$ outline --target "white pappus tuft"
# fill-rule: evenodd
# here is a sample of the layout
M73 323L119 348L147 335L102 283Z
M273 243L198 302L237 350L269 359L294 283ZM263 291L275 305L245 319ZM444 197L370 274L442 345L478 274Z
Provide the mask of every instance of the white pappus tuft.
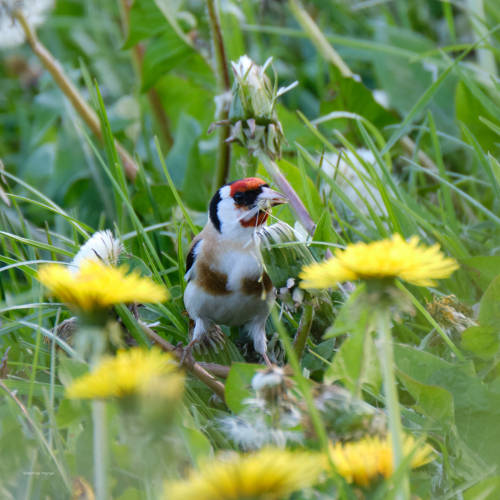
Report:
M368 206L377 214L381 216L386 215L386 209L381 195L373 179L363 163L372 165L377 175L381 177L380 169L377 164L376 159L372 151L362 148L356 150L356 154L349 150L340 149L339 154L333 153L327 153L319 160L321 164L321 168L326 175L334 180L337 185L345 194L359 209L363 214L369 214ZM326 196L330 196L331 188L329 182L323 182L319 190Z
M115 239L113 233L109 230L95 232L93 235L80 249L74 258L70 265L70 269L75 272L78 270L83 260L87 260L100 261L107 265L113 266L117 265L119 257L123 249L122 243L117 239Z
M252 379L251 385L254 390L258 392L264 389L279 386L284 383L285 377L283 369L278 367L273 367L273 369L262 371L257 372Z
M49 12L52 8L54 4L54 0L4 0L0 2L0 47L5 48L17 46L25 41L25 34L19 22L12 16L16 10L20 10L30 26L35 27L43 24Z

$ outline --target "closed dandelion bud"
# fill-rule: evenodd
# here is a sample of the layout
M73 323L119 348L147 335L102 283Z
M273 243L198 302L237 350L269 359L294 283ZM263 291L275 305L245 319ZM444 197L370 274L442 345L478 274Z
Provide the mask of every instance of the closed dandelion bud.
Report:
M233 87L229 118L231 125L231 135L228 141L237 142L252 153L262 151L273 157L279 157L281 153L281 146L284 139L283 130L276 113L275 104L278 97L295 86L296 82L286 88L277 89L277 85L273 84L265 72L271 62L270 57L263 66L256 65L248 56L244 55L236 62L232 62L232 67L235 78Z

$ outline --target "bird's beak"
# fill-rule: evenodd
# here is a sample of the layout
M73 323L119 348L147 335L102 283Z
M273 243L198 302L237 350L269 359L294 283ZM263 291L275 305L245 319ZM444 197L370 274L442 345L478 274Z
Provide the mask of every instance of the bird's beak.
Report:
M287 198L282 194L267 187L263 187L262 192L258 195L257 202L258 200L258 205L264 208L269 208L278 205L283 204L288 202Z

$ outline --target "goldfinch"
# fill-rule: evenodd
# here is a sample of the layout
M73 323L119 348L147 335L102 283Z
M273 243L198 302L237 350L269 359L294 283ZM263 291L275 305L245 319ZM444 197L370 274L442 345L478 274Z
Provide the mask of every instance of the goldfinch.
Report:
M267 355L265 324L275 297L275 291L269 277L264 271L256 234L268 218L270 207L288 202L283 195L273 190L260 178L245 178L223 186L215 194L209 204L209 219L203 230L194 239L187 254L185 278L187 282L184 294L184 303L187 311L194 324L191 341L186 348L188 352L194 344L203 340L218 328L219 324L231 326L244 326L253 342L255 351L259 353L267 364L271 364Z

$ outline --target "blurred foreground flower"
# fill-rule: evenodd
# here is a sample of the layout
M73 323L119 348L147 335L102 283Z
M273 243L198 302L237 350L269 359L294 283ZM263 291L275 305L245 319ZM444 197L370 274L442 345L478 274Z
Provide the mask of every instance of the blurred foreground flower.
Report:
M119 351L115 357L103 357L92 372L76 379L66 390L67 397L74 399L95 399L132 396L137 394L149 396L153 393L158 397L166 399L177 399L182 393L184 382L184 377L178 370L178 365L172 355L163 352L154 347L150 350L139 348Z
M161 302L167 299L167 292L165 288L155 283L149 278L141 277L138 273L133 271L127 274L128 269L124 266L117 268L108 266L98 261L83 260L76 273L72 273L68 267L58 264L50 264L40 267L38 279L51 293L77 311L89 314L101 311L115 304L137 302L145 302L150 303Z
M331 287L341 282L358 279L365 280L382 280L398 278L418 286L431 286L435 284L435 280L449 277L459 266L454 259L445 257L441 252L438 244L428 247L420 245L418 237L414 236L407 242L399 234L395 234L389 239L368 243L361 242L349 245L343 250L337 250L332 258L320 263L316 263L305 267L300 276L303 280L301 288L326 288Z
M324 460L318 455L308 452L296 452L274 448L266 448L254 453L245 455L234 455L225 460L220 459L205 463L199 471L192 472L187 480L167 482L165 486L165 499L170 500L240 500L244 499L261 500L284 500L293 492L313 485L317 482L320 474L324 469Z
M382 478L388 478L394 473L394 465L392 445L390 437L383 438L375 437L368 437L356 442L330 444L329 451L330 457L338 473L350 483L354 483L360 486L365 487ZM412 436L406 436L403 443L403 452L405 457L412 456L409 466L413 469L420 467L434 460L433 449L430 445L426 444L417 448L415 440Z
M0 48L9 47L13 47L24 42L26 37L24 31L20 25L18 20L14 18L14 12L19 9L25 18L31 26L35 27L44 23L49 11L54 5L54 0L2 0L0 3Z

